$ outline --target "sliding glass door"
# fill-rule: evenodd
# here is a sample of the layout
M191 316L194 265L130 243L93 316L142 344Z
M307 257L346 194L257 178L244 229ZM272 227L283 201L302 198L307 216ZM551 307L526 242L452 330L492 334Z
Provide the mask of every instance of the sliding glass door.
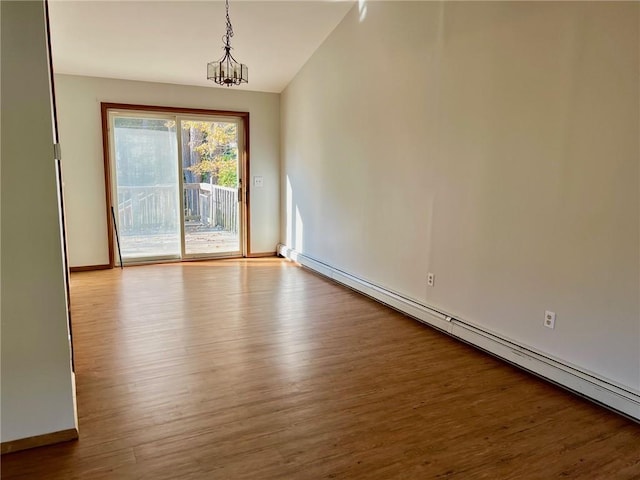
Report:
M184 256L189 258L222 254L241 254L239 192L241 178L238 143L239 121L230 119L215 119L179 118L181 137L184 223Z
M176 259L210 258L243 255L242 206L242 122L235 118L203 116L182 116L141 112L109 111L108 116L113 211L123 263L127 264Z
M116 215L122 259L124 263L180 258L181 253L181 240L178 165L178 153L175 122L170 119L147 115L141 116L115 114L111 116L113 183L113 207Z

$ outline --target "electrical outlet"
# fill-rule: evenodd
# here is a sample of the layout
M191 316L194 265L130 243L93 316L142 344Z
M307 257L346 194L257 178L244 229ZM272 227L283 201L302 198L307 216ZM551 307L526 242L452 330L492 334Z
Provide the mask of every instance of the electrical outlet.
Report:
M545 311L544 326L551 329L554 329L555 325L556 315L556 313L551 311Z
M428 273L427 278L427 285L431 287L435 286L434 285L435 275L432 273Z

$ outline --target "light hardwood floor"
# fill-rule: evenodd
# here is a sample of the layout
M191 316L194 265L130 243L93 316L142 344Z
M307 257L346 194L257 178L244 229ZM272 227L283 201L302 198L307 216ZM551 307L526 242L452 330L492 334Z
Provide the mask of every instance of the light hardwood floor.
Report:
M80 441L2 456L2 479L437 479L640 479L640 426L471 348L353 292L277 258L160 265L72 274L72 307L75 342Z

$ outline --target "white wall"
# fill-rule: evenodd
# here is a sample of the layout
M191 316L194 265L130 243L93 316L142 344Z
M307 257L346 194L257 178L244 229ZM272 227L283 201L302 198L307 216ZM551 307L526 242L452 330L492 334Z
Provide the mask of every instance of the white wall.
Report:
M67 321L66 295L59 218L57 180L54 161L48 64L44 31L44 11L42 2L1 1L1 54L2 60L1 83L2 118L1 251L2 262L1 351L1 417L0 440L4 442L69 429L76 427Z
M282 242L320 261L433 307L633 390L640 391L639 48L639 9L638 3L554 2L360 2L345 18L282 94ZM542 326L545 309L557 312L555 331ZM427 272L435 272L435 287L426 287Z
M197 87L64 75L55 75L63 167L69 258L71 267L108 264L108 241L107 237L100 104L104 102L241 111L250 112L250 174L264 176L264 187L251 189L251 242L250 249L252 253L274 252L279 236L279 95L228 89Z

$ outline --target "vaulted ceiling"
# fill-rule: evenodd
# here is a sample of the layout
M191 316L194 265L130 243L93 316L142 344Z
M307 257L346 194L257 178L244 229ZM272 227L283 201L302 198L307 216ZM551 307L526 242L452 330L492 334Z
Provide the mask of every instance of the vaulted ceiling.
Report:
M54 71L59 73L191 85L218 87L206 78L206 63L222 57L222 37L225 32L224 1L82 1L50 0L49 5ZM343 18L353 5L351 1L252 1L230 0L230 15L235 34L232 40L233 53L237 60L249 66L249 83L238 88L257 91L281 92L308 59Z

